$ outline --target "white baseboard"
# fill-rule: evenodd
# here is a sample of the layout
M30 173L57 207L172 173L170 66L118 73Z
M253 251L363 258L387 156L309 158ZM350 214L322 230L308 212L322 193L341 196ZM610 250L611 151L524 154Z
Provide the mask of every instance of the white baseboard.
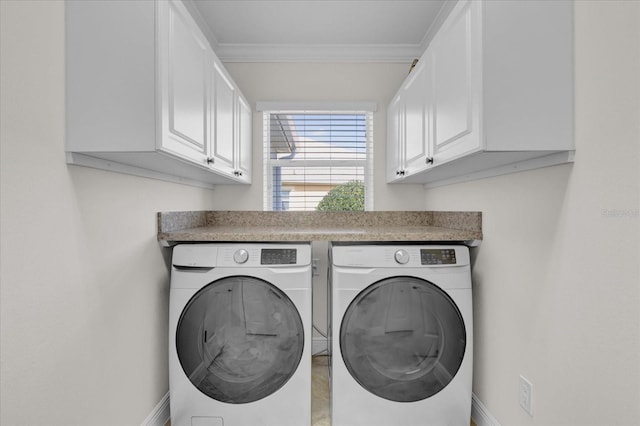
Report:
M320 354L326 355L327 353L328 346L327 339L323 337L315 337L314 335L312 342L312 353L313 355Z
M167 392L147 417L141 424L141 426L163 426L169 421L170 417L169 392Z
M169 392L168 391L141 424L141 426L163 426L170 420L170 415ZM472 409L471 416L477 426L501 426L497 419L493 416L474 393L472 396ZM323 338L313 338L313 353L315 354L327 349L327 341Z
M477 426L501 426L497 419L493 416L474 393L472 396L472 409L471 416Z

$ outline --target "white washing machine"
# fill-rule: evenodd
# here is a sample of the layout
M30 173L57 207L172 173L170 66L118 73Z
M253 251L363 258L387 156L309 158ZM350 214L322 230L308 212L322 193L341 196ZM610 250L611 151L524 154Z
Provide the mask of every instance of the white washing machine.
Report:
M311 249L309 244L234 244L178 244L173 250L170 296L169 355L171 424L175 426L298 426L311 424L311 351L312 317L311 278Z
M469 252L466 246L407 245L332 245L331 252L332 313L331 318L331 401L333 426L426 426L469 426L471 411L473 348L472 295Z

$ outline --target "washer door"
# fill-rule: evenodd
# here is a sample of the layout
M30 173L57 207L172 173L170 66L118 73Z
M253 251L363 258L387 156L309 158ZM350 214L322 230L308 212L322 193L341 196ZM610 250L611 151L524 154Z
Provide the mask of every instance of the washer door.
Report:
M466 348L466 332L463 319L455 304L447 294L431 282L413 277L394 277L376 282L364 290L351 302L343 318L340 333L340 345L343 358L349 372L361 386L379 397L396 402L412 402L431 397L448 385L460 368Z
M237 404L253 402L272 394L284 385L295 372L302 357L304 342L304 331L300 315L291 300L281 290L267 282L253 277L233 276L214 281L197 292L188 303L182 313L177 327L176 338L177 354L184 372L193 384L206 395L218 401Z

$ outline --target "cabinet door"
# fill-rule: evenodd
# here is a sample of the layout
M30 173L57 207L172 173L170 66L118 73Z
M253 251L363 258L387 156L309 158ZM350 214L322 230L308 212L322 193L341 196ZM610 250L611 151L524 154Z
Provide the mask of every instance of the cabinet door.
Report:
M425 55L414 69L412 78L408 80L402 92L405 102L404 125L405 125L404 162L405 175L410 175L425 169L429 166L430 138L430 123L428 111L430 97L428 92L429 80L430 76L429 71L431 64L424 61L429 57Z
M237 103L238 111L237 115L238 121L237 132L238 136L237 141L237 154L236 156L237 162L234 173L237 174L238 178L247 183L251 182L252 154L252 111L247 101L242 96L238 96Z
M182 4L173 1L166 3L160 2L159 11L167 24L162 27L160 38L162 101L163 118L162 123L162 136L160 140L160 148L199 163L205 164L208 144L208 98L210 79L209 73L211 52L206 40L193 20Z
M480 60L480 26L478 20L479 2L463 1L456 6L446 24L437 35L432 44L434 72L433 114L434 134L433 146L434 154L434 166L480 149L481 145L481 136L479 126Z
M213 68L213 76L214 84L212 108L212 128L213 140L211 146L210 156L212 162L211 167L223 173L232 175L235 168L234 130L236 90L234 85L231 80L227 77L221 65L215 60Z
M388 107L387 114L387 182L397 181L403 177L402 172L404 166L401 153L404 151L404 101L401 91L391 102Z

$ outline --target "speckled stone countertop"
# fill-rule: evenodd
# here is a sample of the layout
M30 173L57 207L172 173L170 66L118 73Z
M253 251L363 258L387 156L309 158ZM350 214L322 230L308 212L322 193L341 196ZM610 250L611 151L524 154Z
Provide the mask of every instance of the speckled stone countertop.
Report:
M254 211L197 211L193 212L161 212L157 214L158 241L167 247L182 242L231 242L316 241L321 240L339 242L412 242L419 241L460 242L473 246L478 245L482 238L482 216L480 212L397 211L373 212L276 212Z

